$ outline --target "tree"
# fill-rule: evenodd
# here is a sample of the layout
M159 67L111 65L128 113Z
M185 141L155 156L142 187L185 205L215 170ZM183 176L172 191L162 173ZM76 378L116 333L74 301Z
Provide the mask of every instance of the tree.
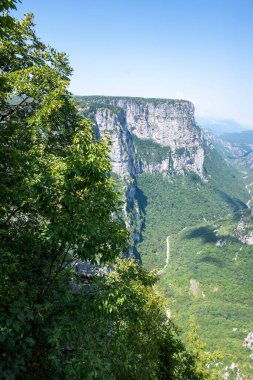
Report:
M43 335L51 315L56 313L55 300L60 301L60 297L70 275L70 262L77 259L103 262L114 258L126 247L127 233L124 226L115 217L119 207L119 197L115 191L113 181L108 174L111 168L108 157L108 148L105 140L95 140L91 122L84 119L77 111L75 103L67 88L71 71L66 55L42 44L35 34L32 14L27 16L20 22L14 19L12 25L2 37L0 54L1 74L0 107L0 124L1 128L0 145L1 201L0 205L1 267L1 334L0 338L3 346L0 370L3 377L14 376L37 364L37 356L45 354L48 346Z
M211 352L207 351L206 343L200 339L198 332L198 326L196 323L194 316L190 316L190 323L189 330L187 338L187 347L189 351L194 359L195 363L195 373L202 376L204 379L208 376L210 376L210 380L216 380L221 378L222 374L220 370L217 366L217 364L220 364L223 358L223 354L219 351Z
M124 380L200 380L211 379L205 366L200 369L194 355L188 352L178 335L178 331L173 322L166 317L166 302L163 296L155 291L154 286L157 279L155 273L149 273L141 266L132 260L126 259L118 259L114 265L113 269L107 276L97 277L88 285L83 287L81 292L74 297L68 298L64 305L65 313L58 314L49 333L53 347L51 359L54 364L54 378L62 378ZM72 313L74 320L68 317ZM89 301L83 302L83 298Z
M0 16L1 14L0 21L0 37L1 37L7 33L9 29L11 29L13 25L13 19L8 13L10 9L12 10L16 10L16 3L20 0L2 0L0 4Z
M0 171L1 175L0 192L0 264L1 272L0 295L0 377L4 379L146 379L197 380L205 378L200 374L196 374L194 358L186 352L171 321L167 320L164 310L164 300L154 291L155 276L146 272L143 268L132 261L114 261L127 249L128 233L117 217L120 208L119 195L109 174L111 170L107 140L96 140L91 122L78 113L75 102L67 89L71 70L66 55L44 45L36 36L32 15L26 15L23 21L18 21L3 13L5 18L1 24L0 67ZM113 270L96 278L88 285L80 285L70 263L75 260L88 260L94 263L111 263ZM0 7L1 12L14 8L16 0L5 0ZM77 287L69 286L72 279Z

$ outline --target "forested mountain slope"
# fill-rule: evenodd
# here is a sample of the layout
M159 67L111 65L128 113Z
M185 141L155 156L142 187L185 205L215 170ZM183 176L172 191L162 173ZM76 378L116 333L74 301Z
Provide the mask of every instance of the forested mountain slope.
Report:
M171 301L171 313L179 318L183 330L188 332L190 315L194 314L202 329L201 334L207 342L210 349L221 349L224 353L223 367L230 366L234 363L239 366L243 379L250 379L251 364L250 351L243 347L244 338L253 328L250 319L253 311L250 296L252 287L250 273L253 269L251 240L252 222L248 208L251 197L251 173L248 169L237 164L231 153L238 154L238 149L201 131L194 121L194 108L189 102L161 99L155 99L104 97L79 97L80 107L83 113L94 120L97 136L103 136L107 131L112 144L111 160L119 181L125 190L125 217L131 229L133 242L131 253L136 255L147 268L159 270L164 267L166 260L166 238L170 237L170 258L168 266L162 271L160 285ZM236 366L229 376L237 376Z

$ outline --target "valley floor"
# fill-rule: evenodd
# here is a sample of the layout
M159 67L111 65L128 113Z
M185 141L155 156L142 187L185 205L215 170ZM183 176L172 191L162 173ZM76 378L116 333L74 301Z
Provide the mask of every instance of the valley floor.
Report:
M193 315L200 328L200 335L207 343L207 348L212 351L217 350L224 352L223 366L238 366L243 375L242 379L252 380L253 362L250 356L252 352L243 345L246 337L253 329L252 317L253 313L252 291L253 287L253 246L242 241L242 236L246 235L253 226L253 222L248 208L252 203L252 198L245 201L244 207L236 211L232 209L233 204L229 202L221 207L221 203L215 204L216 198L213 202L215 215L208 214L212 206L212 199L206 200L210 192L189 181L185 177L181 179L183 186L176 179L170 183L166 183L166 179L161 179L161 185L156 177L156 189L152 199L152 178L143 176L139 181L140 187L149 201L145 208L146 224L143 234L144 238L140 246L140 250L144 264L148 267L159 268L160 281L159 285L168 298L170 311L185 335L189 328L189 321ZM244 184L246 192L253 196L252 181L248 184ZM166 198L161 208L155 203L154 198L161 200L164 192ZM191 209L193 203L196 210Z

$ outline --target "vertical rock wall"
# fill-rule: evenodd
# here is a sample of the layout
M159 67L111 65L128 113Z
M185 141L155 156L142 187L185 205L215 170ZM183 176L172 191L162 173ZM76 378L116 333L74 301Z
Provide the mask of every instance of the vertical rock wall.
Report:
M183 174L187 171L192 171L202 177L203 173L204 152L200 129L196 126L194 118L194 108L193 104L187 101L179 100L128 98L96 97L87 97L87 105L93 104L93 112L92 116L96 124L97 135L101 135L108 134L112 142L111 151L111 158L113 169L117 174L122 176L133 175L139 172L160 172L164 174ZM150 162L152 160L136 159L136 151L133 140L133 135L144 142L151 141L162 147L170 147L170 153L161 160ZM96 102L99 106L96 109Z

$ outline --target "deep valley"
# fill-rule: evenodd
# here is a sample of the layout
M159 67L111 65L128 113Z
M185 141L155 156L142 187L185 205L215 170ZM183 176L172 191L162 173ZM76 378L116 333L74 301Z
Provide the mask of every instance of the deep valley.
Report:
M250 148L216 137L210 132L199 129L194 120L194 108L191 102L161 99L97 97L78 97L80 108L84 115L92 118L95 123L96 135L100 137L107 135L111 142L111 158L114 175L124 195L126 222L131 231L132 242L129 254L136 257L149 269L156 269L160 277L159 286L168 298L170 313L178 322L184 334L188 331L192 315L199 326L199 334L207 344L207 349L221 351L223 355L222 366L229 379L252 379L251 375L253 366L251 350L244 343L247 336L253 330L252 317L253 310L252 297L253 278L251 274L253 267L253 218L250 210L253 173L244 152L250 152ZM168 235L170 247L170 255L168 263Z

